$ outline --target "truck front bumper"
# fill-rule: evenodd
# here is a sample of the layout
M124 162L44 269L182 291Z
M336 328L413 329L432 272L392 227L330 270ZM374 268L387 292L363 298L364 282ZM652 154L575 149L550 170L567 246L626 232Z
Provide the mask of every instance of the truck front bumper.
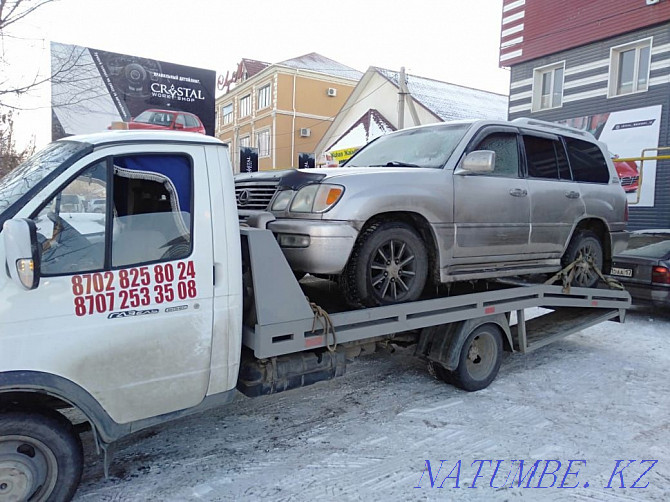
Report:
M343 270L349 258L359 231L348 222L342 221L302 220L281 219L270 222L267 226L275 235L286 258L293 270L314 274L339 275Z

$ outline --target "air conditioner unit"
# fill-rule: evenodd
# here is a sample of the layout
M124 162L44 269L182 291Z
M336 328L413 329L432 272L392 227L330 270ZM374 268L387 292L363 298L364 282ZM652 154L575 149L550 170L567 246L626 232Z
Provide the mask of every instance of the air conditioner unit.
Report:
M300 136L303 137L310 137L311 135L311 130L308 128L301 128L300 131Z
M335 88L328 88L327 91L327 95L330 97L335 97L337 94L337 89Z

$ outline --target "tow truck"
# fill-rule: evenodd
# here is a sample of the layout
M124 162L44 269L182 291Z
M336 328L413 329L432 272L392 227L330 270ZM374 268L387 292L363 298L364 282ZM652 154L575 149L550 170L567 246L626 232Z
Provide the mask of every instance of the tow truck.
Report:
M230 402L238 391L253 397L294 389L342 375L354 357L386 342L414 344L416 355L426 360L439 378L469 392L488 387L499 371L503 351L525 353L605 320L623 322L631 299L626 291L541 284L526 285L490 284L458 294L353 311L327 306L327 295L315 302L320 293L307 278L298 283L271 232L264 227L273 216L261 212L240 225L227 146L212 137L180 132L111 131L57 140L0 182L0 499L4 501L59 501L72 499L80 480L84 459L79 433L90 429L108 474L112 445L121 438L140 430ZM105 199L103 212L74 212L63 203L72 194L86 201ZM546 314L527 319L527 310L540 308Z

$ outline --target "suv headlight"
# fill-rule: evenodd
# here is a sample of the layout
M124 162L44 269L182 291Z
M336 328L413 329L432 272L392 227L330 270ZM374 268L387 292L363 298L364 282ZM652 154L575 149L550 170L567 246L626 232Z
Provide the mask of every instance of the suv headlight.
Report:
M344 191L344 187L338 185L326 184L313 184L304 187L298 191L294 197L290 207L290 212L308 213L312 212L319 213L325 212L335 205L340 199Z
M287 208L290 201L294 194L294 190L283 190L278 193L271 207L271 211L283 211Z

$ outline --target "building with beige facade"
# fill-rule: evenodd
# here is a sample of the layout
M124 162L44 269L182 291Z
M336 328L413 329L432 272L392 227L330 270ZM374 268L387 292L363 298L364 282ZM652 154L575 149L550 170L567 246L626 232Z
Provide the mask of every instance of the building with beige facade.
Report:
M316 145L325 133L362 76L361 72L315 53L311 53L300 57L274 64L246 59L242 60L230 80L226 79L223 95L217 98L216 137L228 145L234 172L240 172L240 147L258 148L258 170L285 169L299 167L299 154L314 154Z

